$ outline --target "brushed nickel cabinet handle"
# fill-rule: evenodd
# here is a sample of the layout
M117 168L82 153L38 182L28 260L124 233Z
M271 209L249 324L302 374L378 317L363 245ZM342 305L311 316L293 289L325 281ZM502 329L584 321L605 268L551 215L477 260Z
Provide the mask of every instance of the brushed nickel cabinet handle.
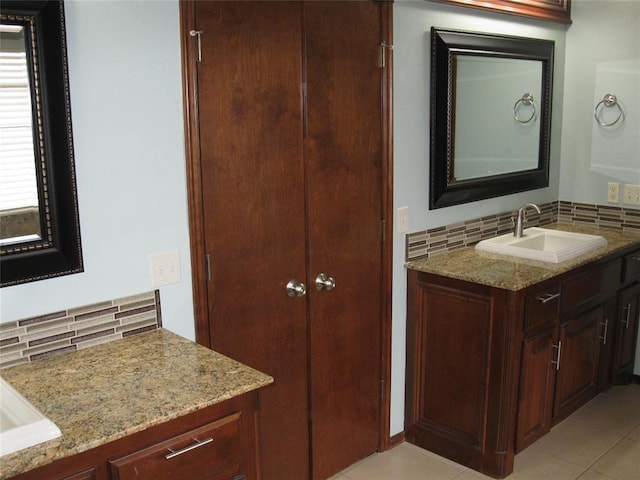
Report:
M205 440L200 440L196 438L192 438L196 443L179 450L175 451L167 447L170 453L164 457L168 460L193 450L201 447L209 443L213 442L213 438L209 438Z
M557 298L560 297L560 293L547 293L539 297L536 298L537 301L543 304L547 303L552 300Z
M605 345L606 345L608 329L608 324L609 318L605 319L604 323L602 323L600 324L604 326L604 331L603 336L600 336L600 339L603 340L602 344Z
M627 304L627 305L623 307L623 310L626 310L626 314L624 319L621 322L625 324L625 328L628 329L629 325L631 308L631 304Z
M558 345L552 345L554 346L552 347L557 349L557 356L556 360L550 363L555 364L557 372L560 368L561 354L562 341L558 341Z

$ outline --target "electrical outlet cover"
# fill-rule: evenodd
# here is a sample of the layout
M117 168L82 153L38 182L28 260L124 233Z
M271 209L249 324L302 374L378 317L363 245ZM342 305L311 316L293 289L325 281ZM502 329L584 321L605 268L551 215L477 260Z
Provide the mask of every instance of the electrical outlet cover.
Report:
M180 268L179 251L178 251L156 254L150 256L152 284L152 287L157 287L169 284L181 282Z

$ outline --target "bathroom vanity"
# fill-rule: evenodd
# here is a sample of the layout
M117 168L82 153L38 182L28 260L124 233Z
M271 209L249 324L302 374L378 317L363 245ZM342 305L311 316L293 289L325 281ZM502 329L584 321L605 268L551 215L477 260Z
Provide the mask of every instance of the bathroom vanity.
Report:
M271 377L165 330L160 329L78 351L1 370L0 375L61 429L62 435L58 438L0 457L0 479L79 480L172 478L225 480L258 478L256 454L257 390L273 382Z
M502 479L513 471L514 455L548 432L551 427L612 384L629 382L632 376L640 307L640 235L612 229L567 225L554 225L547 228L605 236L608 245L570 260L556 264L484 252L467 248L439 256L408 262L407 368L406 382L405 435L408 441L493 477Z

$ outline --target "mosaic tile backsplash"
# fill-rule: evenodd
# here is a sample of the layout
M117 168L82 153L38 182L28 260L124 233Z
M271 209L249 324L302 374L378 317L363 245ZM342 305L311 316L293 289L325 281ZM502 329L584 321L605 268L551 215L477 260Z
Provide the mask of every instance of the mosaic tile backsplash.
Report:
M473 246L481 240L513 231L511 218L517 216L517 211L503 213L457 223L422 231L414 232L406 235L405 259L408 261L427 256L433 256L469 246ZM527 210L527 226L531 227L547 225L553 223L588 224L606 227L619 228L625 231L634 231L640 233L640 209L628 209L612 206L595 205L562 201L539 205L542 213L538 214L532 209Z
M81 307L56 312L40 316L0 324L0 369L81 349L159 328L162 326L159 290L153 291Z

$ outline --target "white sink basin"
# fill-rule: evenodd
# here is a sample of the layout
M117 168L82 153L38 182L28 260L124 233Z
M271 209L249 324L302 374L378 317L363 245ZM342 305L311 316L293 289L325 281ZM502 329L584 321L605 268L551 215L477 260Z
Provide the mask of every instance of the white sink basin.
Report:
M48 419L25 398L0 376L0 456L11 453L61 436L61 431L55 424Z
M607 245L605 237L592 235L533 227L525 229L521 238L517 238L511 233L484 240L478 243L475 248L479 250L554 263L559 263L573 258Z

